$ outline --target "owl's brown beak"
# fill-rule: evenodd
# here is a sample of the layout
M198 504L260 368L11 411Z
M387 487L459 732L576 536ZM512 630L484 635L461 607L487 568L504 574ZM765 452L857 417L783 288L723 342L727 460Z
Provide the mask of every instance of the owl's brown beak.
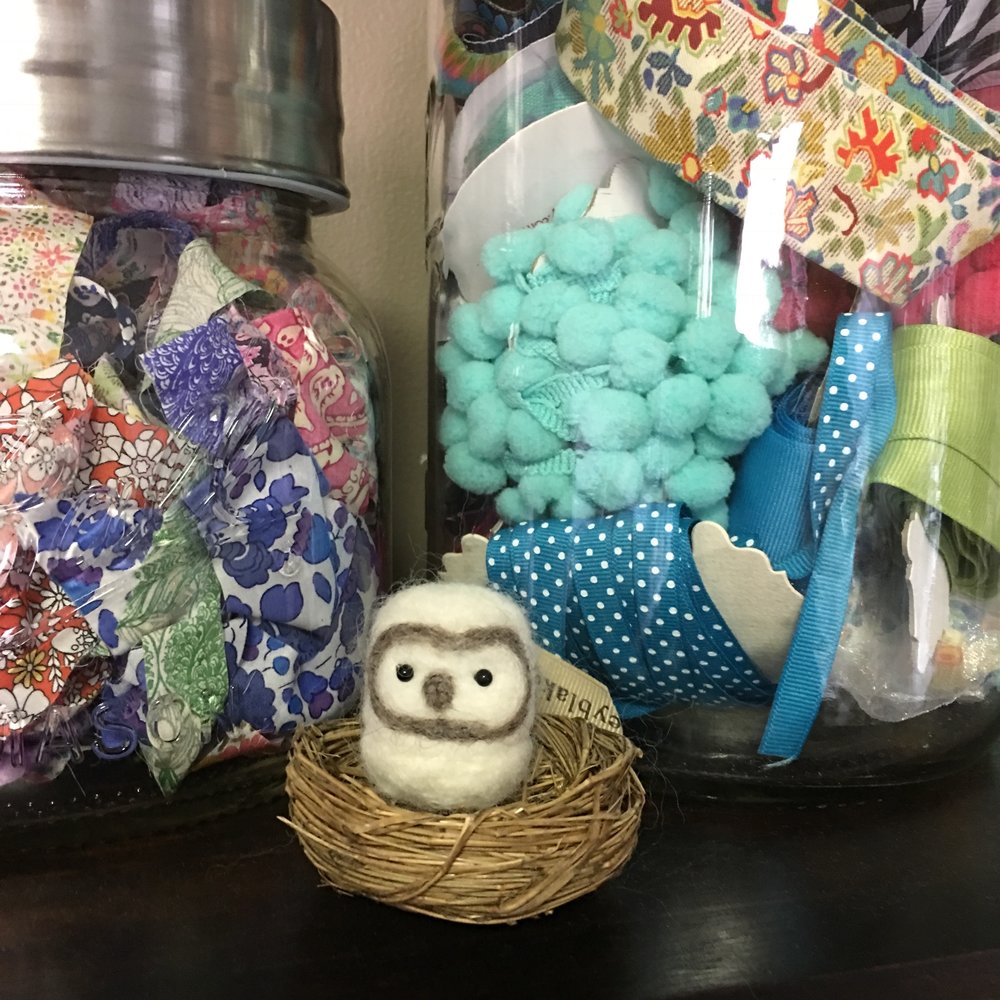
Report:
M439 673L435 673L428 676L423 683L422 691L428 705L436 711L441 711L450 707L454 697L454 685L450 676Z

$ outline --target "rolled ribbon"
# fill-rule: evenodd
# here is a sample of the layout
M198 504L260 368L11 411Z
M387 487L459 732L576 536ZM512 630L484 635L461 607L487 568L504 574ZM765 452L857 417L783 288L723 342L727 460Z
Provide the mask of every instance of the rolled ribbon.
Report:
M732 535L753 540L755 546L766 554L775 570L786 572L792 581L804 580L810 573L815 553L814 539L809 514L809 483L814 454L813 431L806 425L813 394L807 391L808 382L794 387L777 401L773 422L760 437L750 442L742 457L730 499L729 530Z
M992 402L1000 384L1000 347L986 339L943 326L926 325L900 328L895 335L894 359L900 388L898 415L887 444L872 471L872 480L899 488L940 511L996 549L1000 548L1000 417Z
M767 703L774 686L757 670L719 614L702 583L692 558L689 534L692 522L675 503L643 504L613 516L587 521L548 521L525 523L503 529L492 536L487 549L487 569L491 584L515 597L526 609L540 645L601 679L608 687L623 718L631 718L674 702L719 705Z

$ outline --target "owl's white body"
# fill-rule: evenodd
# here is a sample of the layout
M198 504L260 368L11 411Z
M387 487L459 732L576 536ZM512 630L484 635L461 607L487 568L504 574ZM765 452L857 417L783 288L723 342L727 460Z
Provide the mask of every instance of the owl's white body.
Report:
M515 796L530 773L535 751L532 735L537 687L530 628L522 612L513 601L482 586L435 582L410 588L390 597L377 614L370 637L361 713L361 758L370 782L387 798L408 805L440 812L483 809Z
M369 711L363 719L364 732L362 750L364 764L371 783L388 799L440 812L483 809L509 799L517 793L531 768L535 750L532 740L521 733L495 741L486 740L460 744L390 729Z

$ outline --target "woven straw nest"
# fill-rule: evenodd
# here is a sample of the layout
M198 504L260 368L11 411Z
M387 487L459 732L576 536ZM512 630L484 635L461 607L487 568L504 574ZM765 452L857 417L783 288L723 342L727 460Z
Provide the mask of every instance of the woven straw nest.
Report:
M532 777L519 800L475 813L433 814L389 804L367 784L358 754L359 725L352 719L337 723L332 729L306 728L293 741L286 781L292 826L324 882L343 892L362 895L412 911L458 922L480 924L510 923L545 913L591 891L620 872L635 848L645 793L631 765L640 752L624 737L599 730L582 721L542 716L535 727L539 749Z

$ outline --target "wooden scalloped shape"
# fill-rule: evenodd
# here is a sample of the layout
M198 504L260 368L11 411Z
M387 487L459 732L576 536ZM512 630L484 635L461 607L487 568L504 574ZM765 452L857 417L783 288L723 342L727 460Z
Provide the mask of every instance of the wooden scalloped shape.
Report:
M691 535L694 560L709 595L725 621L749 657L765 676L774 682L779 679L799 618L803 597L791 584L786 574L773 569L766 554L762 550L735 546L722 526L709 520L695 524Z

